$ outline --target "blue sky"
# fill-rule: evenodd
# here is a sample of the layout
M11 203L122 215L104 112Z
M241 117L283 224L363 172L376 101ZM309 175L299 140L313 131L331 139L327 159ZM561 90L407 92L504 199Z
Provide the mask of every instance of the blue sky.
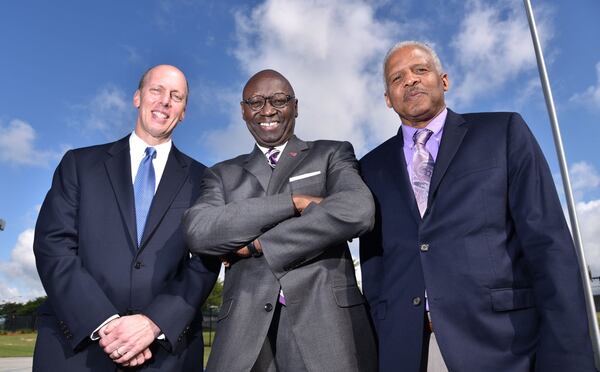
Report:
M333 0L200 1L184 0L160 1L33 1L3 2L0 17L2 56L0 60L0 175L0 217L7 221L6 231L0 232L0 301L21 301L43 294L31 250L34 222L56 166L65 150L120 139L132 129L135 117L131 99L140 75L150 66L161 63L175 64L186 73L192 90L185 120L176 130L174 141L180 149L208 165L251 149L252 141L241 119L238 104L243 84L252 73L265 68L274 68L286 75L294 86L300 102L296 133L305 140L323 138L351 140L359 157L396 132L399 122L394 113L385 107L380 63L386 50L397 41L409 39L425 40L435 46L452 81L447 97L449 107L459 112L482 111L519 111L537 136L560 185L560 176L523 5L520 0L503 1ZM587 257L594 275L600 275L600 93L599 1L550 0L533 2L543 44L574 186Z

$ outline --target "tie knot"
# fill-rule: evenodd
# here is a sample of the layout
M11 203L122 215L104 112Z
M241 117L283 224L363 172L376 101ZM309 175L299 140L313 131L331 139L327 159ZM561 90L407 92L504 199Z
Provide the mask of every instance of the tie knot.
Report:
M153 147L147 147L145 150L146 157L153 159L156 157L156 149Z
M433 133L431 130L427 129L420 129L415 132L413 136L413 140L415 144L418 144L425 145Z
M278 161L278 156L280 152L278 149L274 148L270 148L267 152L266 155L270 166L274 168L276 165Z

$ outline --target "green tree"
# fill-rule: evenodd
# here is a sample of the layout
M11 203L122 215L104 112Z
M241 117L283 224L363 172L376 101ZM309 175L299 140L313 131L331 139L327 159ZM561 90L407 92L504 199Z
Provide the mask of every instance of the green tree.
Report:
M30 301L23 303L8 302L0 305L0 316L14 315L23 316L31 315L35 315L39 306L46 300L46 296L40 297Z

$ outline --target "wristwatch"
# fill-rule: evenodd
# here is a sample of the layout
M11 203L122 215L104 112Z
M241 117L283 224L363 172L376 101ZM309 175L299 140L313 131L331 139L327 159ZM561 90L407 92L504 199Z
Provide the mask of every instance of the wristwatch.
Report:
M262 252L259 252L254 243L254 241L252 241L247 245L248 249L253 257L258 257L262 256Z

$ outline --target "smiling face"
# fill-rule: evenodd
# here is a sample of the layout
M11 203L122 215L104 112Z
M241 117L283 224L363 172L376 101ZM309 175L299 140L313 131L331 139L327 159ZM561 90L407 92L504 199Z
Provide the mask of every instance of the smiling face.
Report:
M393 52L386 63L384 73L386 85L385 99L388 107L393 108L400 117L403 123L412 127L423 128L445 108L444 93L449 87L448 75L438 70L430 54L420 46L408 45Z
M265 147L274 147L285 143L294 134L295 119L297 116L297 100L293 97L281 108L273 107L268 99L260 110L254 110L245 102L241 103L242 116L250 132L258 144ZM277 72L272 70L265 70L256 74L250 78L243 91L243 100L248 100L256 96L270 97L277 93L282 93L285 95L294 96L294 92L290 84L287 79Z
M136 135L150 145L156 145L168 141L171 137L173 131L177 124L184 119L187 96L187 85L185 76L181 71L173 66L165 65L159 65L149 71L143 81L141 88L135 91L133 101L138 110L138 115L135 128Z

